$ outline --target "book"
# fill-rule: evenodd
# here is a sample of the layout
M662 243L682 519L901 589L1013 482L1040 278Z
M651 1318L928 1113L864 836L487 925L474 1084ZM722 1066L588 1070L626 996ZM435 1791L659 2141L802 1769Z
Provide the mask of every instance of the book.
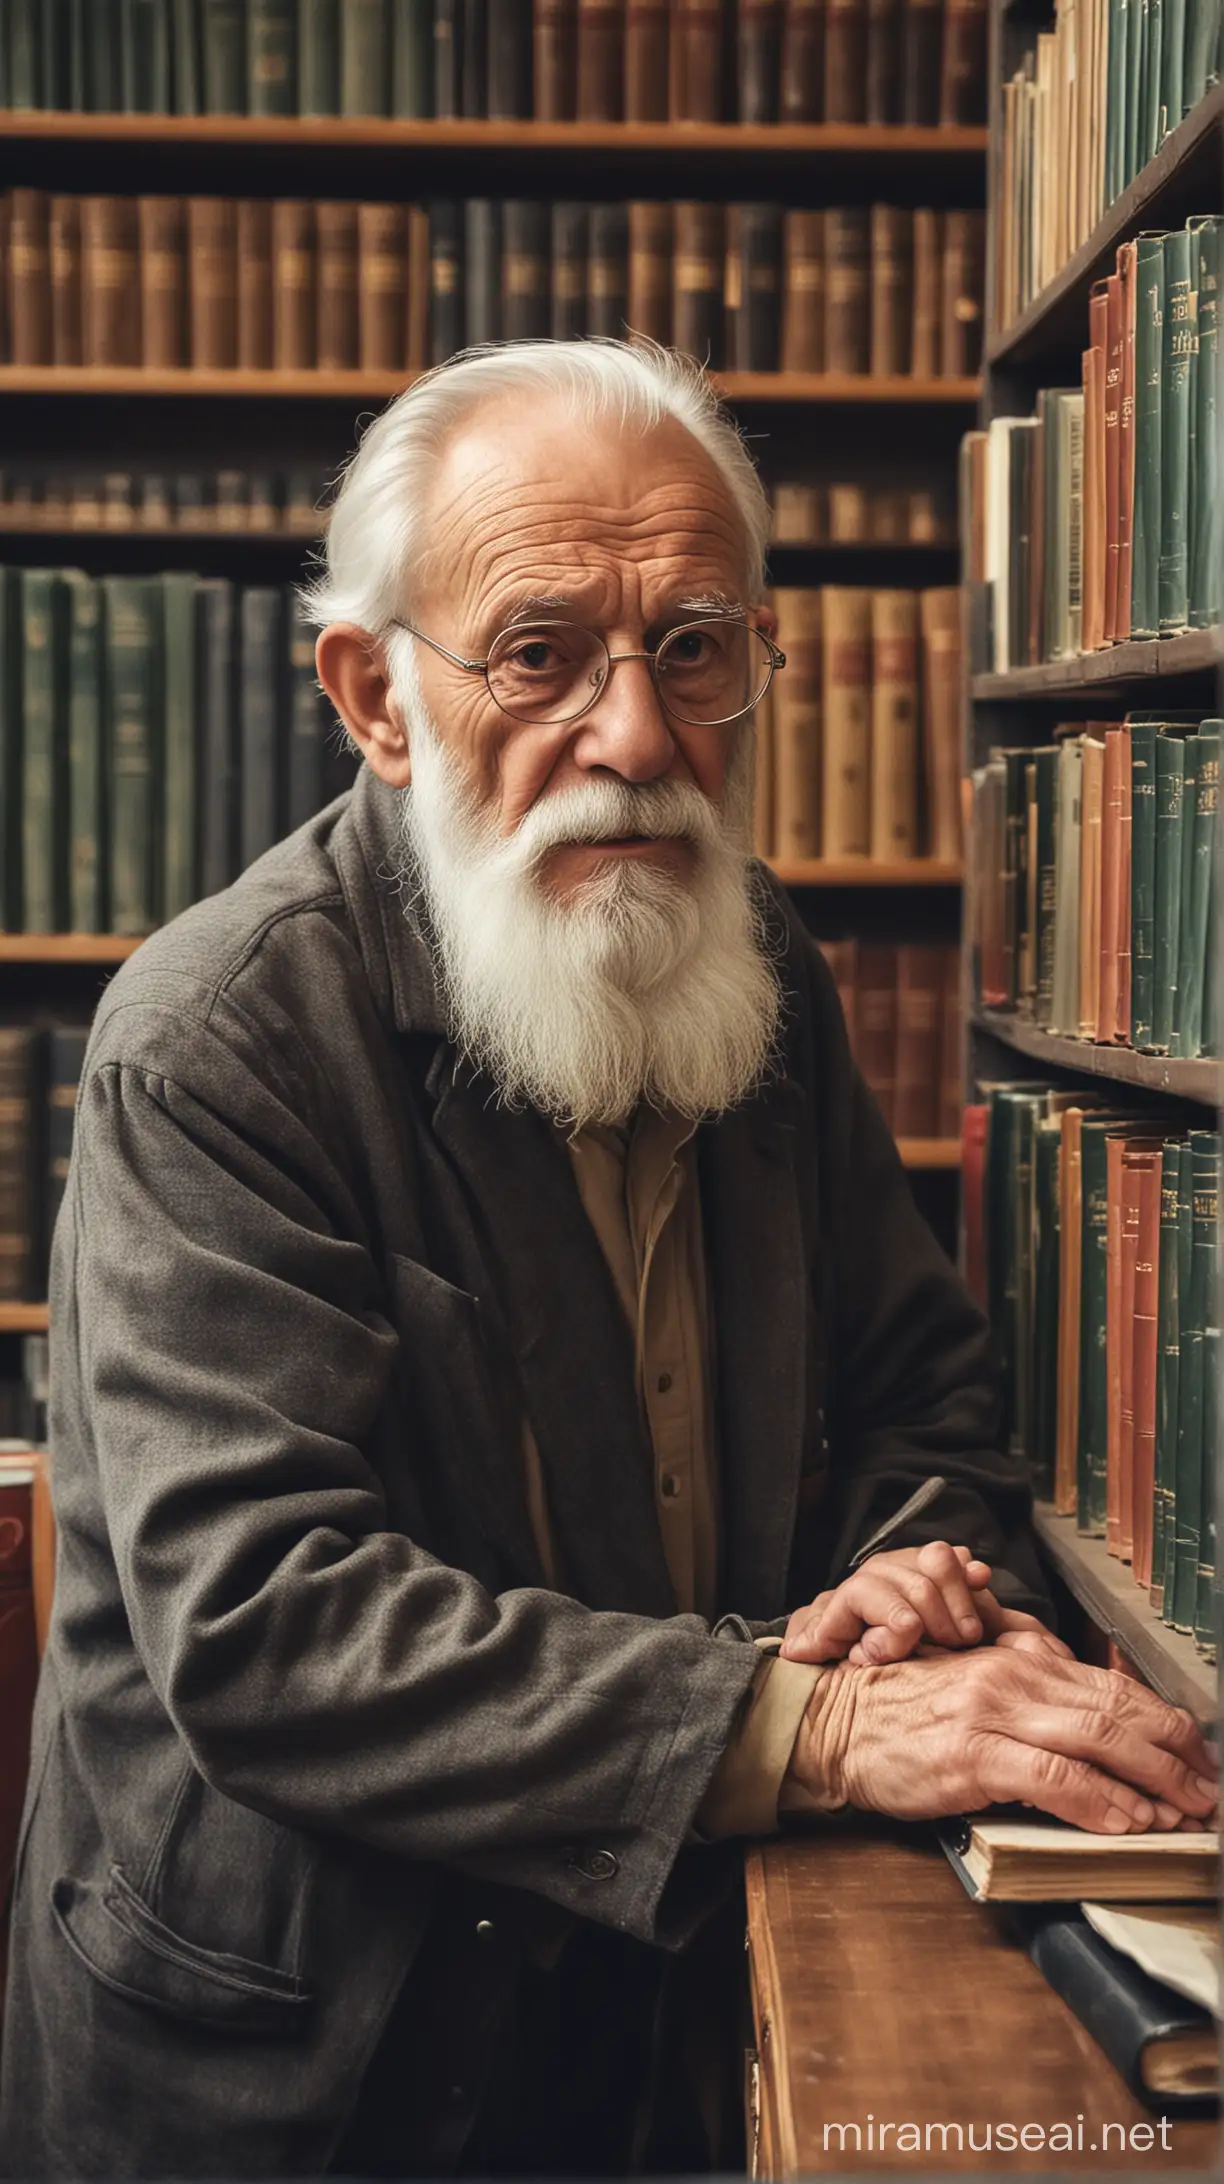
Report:
M824 216L820 210L787 207L783 215L783 288L780 369L789 372L818 372L824 368L825 299Z
M815 122L824 119L825 49L825 0L783 0L783 10L780 67L780 119L784 122Z
M867 0L825 0L824 119L829 122L846 123L864 122L866 118L867 38L868 14Z
M1158 587L1161 528L1162 419L1162 334L1165 308L1164 239L1161 234L1145 233L1138 238L1136 266L1135 397L1135 482L1132 549L1133 557L1130 634L1137 639L1159 635Z
M536 200L507 200L503 207L503 247L501 273L501 337L509 341L547 338L551 312L549 261L550 222L548 205ZM619 207L618 235L625 231L625 210Z
M1206 2008L1178 1997L1095 1931L1090 1914L1113 1911L1111 1905L1062 1910L1044 1908L1028 1915L1024 1928L1030 1955L1049 1983L1095 2039L1136 2098L1163 2108L1202 2101L1214 2093L1218 2074L1219 2037L1214 2018Z
M626 0L625 55L625 120L651 123L667 121L669 109L670 10L666 0ZM756 54L760 39L749 41L752 56ZM759 1L755 12L759 18L762 13ZM753 118L741 113L741 119Z
M948 1858L970 1895L982 1901L1018 1903L1076 1901L1089 1897L1106 1902L1171 1902L1211 1900L1219 1884L1219 1841L1215 1833L1096 1834L1053 1821L972 1816L963 1822L940 1823L937 1831Z
M104 932L108 928L107 871L103 852L107 828L105 800L106 747L102 695L101 614L98 584L79 570L68 569L61 572L66 594L68 673L67 728L67 926L73 932Z
M870 805L868 855L878 859L905 859L918 855L919 821L920 598L913 591L877 590L870 595L871 640ZM910 1135L936 1134L914 1128Z
M586 324L586 279L588 208L584 203L557 201L552 206L551 248L551 338L557 340L582 339ZM630 320L633 325L634 232L633 219L636 208L630 206Z
M771 685L774 762L774 838L776 855L783 859L806 860L821 854L820 791L822 702L822 607L820 590L779 587L774 591L778 642L787 659L787 670Z
M246 111L246 28L244 0L199 0L200 78L203 112L213 114L239 114Z
M67 923L68 886L66 816L69 704L68 603L65 585L57 570L25 569L21 577L22 684L21 689L22 768L21 820L22 928L29 933L62 931Z
M913 314L913 219L908 209L878 204L871 207L869 339L869 368L874 375L901 376L910 370Z
M782 209L770 203L736 204L728 208L725 308L731 367L743 372L767 372L779 369L782 262Z
M15 1449L0 1454L0 1889L7 1900L16 1857L29 1763L31 1726L39 1668L32 1584L33 1487L37 1457Z
M643 201L631 203L628 209L629 252L628 273L628 323L631 330L665 346L672 341L673 208L665 202ZM554 252L556 247L556 228L554 224Z
M108 367L135 365L140 362L140 318L131 305L138 288L137 210L135 200L108 196L81 199L81 351L84 364Z
M587 334L593 337L624 339L628 308L628 231L627 208L621 204L594 203L590 206L588 218L587 300Z
M161 916L168 921L197 900L200 892L198 845L201 754L199 745L197 648L198 644L197 578L192 572L166 572L161 579L164 643L163 717L161 792L162 803Z
M986 64L987 8L984 0L945 0L943 15L943 37L939 85L939 121L941 125L968 126L979 125L986 119Z
M939 119L941 83L941 50L943 35L943 11L939 0L902 0L902 100L901 121L911 125L934 125Z
M56 196L49 201L48 242L51 301L51 361L57 365L79 365L82 360L80 200L76 198Z
M1189 626L1188 507L1190 484L1190 437L1193 408L1192 368L1198 344L1191 272L1191 233L1184 227L1163 236L1163 302L1161 336L1159 530L1157 577L1157 622L1160 635L1177 634Z
M161 792L159 734L163 664L161 598L156 579L107 575L100 580L104 602L104 652L110 771L108 786L111 930L134 937L150 932L160 920L159 859L160 831L155 822Z
M1220 611L1219 560L1221 547L1219 429L1219 299L1222 222L1213 216L1188 222L1197 345L1192 390L1187 567L1187 618L1191 628L1210 627Z
M314 207L316 264L315 269L316 316L313 363L321 371L352 370L358 361L358 207L350 201L320 201Z
M943 1032L943 952L938 945L907 944L898 949L893 1124L897 1137L933 1137L938 1134L940 1073Z
M35 1186L38 1172L31 1157L37 1084L37 1034L30 1026L0 1026L0 1299L11 1302L26 1299L33 1285L36 1241Z
M673 320L675 346L718 370L723 363L724 215L722 206L685 202L674 206L675 237Z
M1156 876L1156 723L1131 716L1129 720L1131 817L1132 821L1130 926L1131 948L1131 1000L1129 1030L1130 1043L1139 1050L1150 1047L1153 1027Z
M895 946L875 942L860 942L857 947L857 982L855 1000L855 1058L883 1118L891 1130L894 1124L896 1089L897 1007L898 952Z
M872 698L872 655L871 592L857 587L825 587L822 594L822 711L821 854L831 858L868 854L870 845L870 784L868 759Z
M357 207L358 305L357 348L359 366L364 370L398 370L406 364L408 265L408 218L405 208L397 204L363 203Z
M524 7L521 0L488 0L487 37L487 80L485 110L491 119L529 118L531 113L532 28L529 8Z
M616 121L623 117L625 65L625 0L577 0L576 114L579 121Z
M1157 1282L1156 1404L1152 1520L1152 1556L1148 1599L1158 1616L1164 1613L1166 1586L1171 1604L1175 1545L1175 1510L1180 1347L1180 1255L1179 1204L1181 1144L1168 1137L1161 1147L1161 1182Z
M825 248L825 370L859 375L870 369L870 213L862 207L829 207L824 216Z
M463 346L463 290L462 205L456 200L433 200L428 207L429 239L429 356L432 364L443 363Z
M577 117L577 17L576 0L533 0L533 62L535 119L543 121L571 120Z
M377 115L387 113L391 80L390 15L388 0L340 0L339 25L339 53L340 113L344 115Z
M340 111L340 0L298 0L298 111L302 116L333 115Z
M926 854L955 861L962 853L961 801L960 796L961 758L963 607L958 587L933 587L920 593L922 721L924 802L927 832Z
M736 16L736 78L739 121L753 125L771 124L779 119L783 21L784 9L783 0L739 0Z
M190 360L194 368L229 369L236 365L238 312L237 235L237 206L231 199L195 196L187 201L189 332Z
M291 115L298 111L296 34L297 28L295 0L247 0L247 65L248 111L255 115ZM163 107L150 110L166 110L170 104L168 96Z

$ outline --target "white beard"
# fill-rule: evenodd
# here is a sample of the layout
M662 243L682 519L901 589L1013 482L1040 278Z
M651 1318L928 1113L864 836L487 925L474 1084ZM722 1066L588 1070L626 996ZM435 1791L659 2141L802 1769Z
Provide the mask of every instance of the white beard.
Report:
M694 1120L723 1112L749 1096L764 1079L772 1060L780 1011L780 987L765 944L762 893L750 861L752 735L741 729L721 813L693 784L663 781L636 786L603 777L543 797L508 839L497 834L477 806L414 691L408 705L413 781L402 797L402 834L427 907L451 1038L469 1061L488 1075L507 1105L531 1105L568 1127L624 1123L642 1101ZM694 848L697 873L688 883L636 859L615 859L565 900L555 899L540 882L540 861L550 847L633 835L685 838Z

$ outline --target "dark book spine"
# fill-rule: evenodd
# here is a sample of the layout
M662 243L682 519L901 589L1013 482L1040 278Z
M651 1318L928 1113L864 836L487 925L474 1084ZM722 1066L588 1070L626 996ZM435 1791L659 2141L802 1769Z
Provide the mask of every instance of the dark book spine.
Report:
M868 0L867 23L865 119L869 125L893 125L901 119L901 0Z
M200 17L193 0L173 0L172 29L172 58L175 112L182 116L195 116L203 111L203 86ZM79 0L83 20L104 14L104 7L97 7L94 0ZM87 103L96 106L96 83L90 83L90 50L86 47L86 66L88 92Z
M672 337L672 292L673 214L671 205L654 201L639 201L629 205L629 296L628 315L631 331L668 346Z
M986 85L988 12L986 0L944 0L943 36L938 118L941 126L980 125L985 121L987 110Z
M468 119L484 118L486 112L488 65L488 19L487 0L463 0L461 40L461 81L462 115Z
M340 31L339 0L299 0L299 111L304 116L338 115L340 108Z
M391 75L389 0L341 0L340 29L340 110L343 115L384 115L388 112Z
M43 106L41 21L39 0L10 0L8 26L9 103L17 109L37 109ZM115 50L117 58L119 40L115 38Z
M167 113L172 110L172 87L169 0L126 0L123 47L124 105L127 112ZM56 30L63 36L65 10L57 10ZM66 38L61 45L62 65L70 58ZM53 11L45 9L44 23L50 19ZM57 98L55 104L67 103Z
M161 577L165 636L162 796L162 918L172 920L196 900L199 892L199 804L200 770L197 652L198 625L197 578L190 572L170 572Z
M431 364L441 364L463 347L465 338L462 227L462 205L456 200L434 200L429 207L430 312L429 317L429 351Z
M1158 628L1161 636L1179 634L1189 626L1188 503L1190 487L1190 438L1193 403L1192 379L1197 343L1191 271L1191 234L1183 227L1163 237L1165 295L1161 336L1161 399L1160 528L1157 585Z
M551 339L568 340L582 338L586 331L588 207L581 202L559 201L552 205L551 228Z
M21 930L21 808L22 786L21 684L22 668L21 603L21 571L0 566L0 927L8 931Z
M281 200L272 206L273 313L273 361L277 370L312 369L315 362L316 318L316 256L314 206L306 200Z
M47 365L53 361L53 325L49 227L50 199L45 191L17 187L11 192L8 247L10 342L10 361L25 365Z
M106 872L105 750L102 705L101 604L97 583L79 571L67 571L69 634L68 793L68 920L73 932L102 932L107 929Z
M936 125L939 119L943 25L942 0L902 0L902 121L908 125Z
M1190 221L1192 278L1197 298L1197 356L1193 379L1193 413L1191 425L1190 509L1188 560L1189 623L1192 628L1208 628L1218 620L1221 606L1220 563L1222 524L1217 462L1219 424L1220 284L1224 222L1217 215Z
M502 338L502 203L485 198L471 198L464 202L465 247L464 252L464 339L466 346L496 342Z
M358 238L359 366L364 370L399 370L405 366L407 329L408 229L405 208L395 204L362 204L358 209Z
M577 0L577 119L589 121L616 121L624 118L625 34L625 0Z
M772 124L779 120L781 77L782 0L740 0L737 19L737 53L738 119L745 124Z
M588 262L588 335L624 339L628 314L628 230L627 207L622 204L595 204L590 207Z
M636 122L665 121L669 113L670 44L670 16L666 0L627 0L625 48L625 119Z
M785 123L819 122L824 118L825 52L825 0L783 0L783 16L780 73L780 119Z
M728 273L734 275L734 294L728 297L730 323L734 330L734 369L747 372L774 372L780 367L782 248L782 210L778 205L753 203L732 207L736 230L728 256Z
M46 1158L40 1289L46 1292L51 1242L66 1189L72 1153L76 1101L88 1037L87 1029L56 1025L49 1028L46 1040L46 1073L44 1142Z
M871 209L870 370L874 376L907 375L911 366L913 318L913 220L909 209L875 204Z
M547 339L550 329L550 269L549 265L550 217L548 205L537 200L509 200L504 206L504 238L501 273L502 338L509 341ZM624 207L618 208L624 225L626 217Z
M316 366L321 371L354 369L358 361L358 263L357 206L350 201L316 202L317 280Z
M240 609L240 855L243 869L273 846L278 837L277 791L280 774L281 671L283 656L281 591L271 587L247 587L242 591Z
M392 0L392 110L397 117L426 118L433 114L433 0Z
M725 218L723 205L683 202L675 207L674 313L674 338L676 346L715 370L722 368L724 357L724 288Z
M200 880L202 894L208 896L228 886L238 873L238 731L239 709L236 669L234 587L222 579L200 581L198 594L199 730L201 751Z
M52 327L52 360L57 365L79 365L82 361L81 290L81 242L80 199L73 197L53 197L50 202L49 225L49 249Z
M860 123L866 115L866 92L867 0L827 0L825 56L825 120L832 123Z
M37 1034L28 1027L0 1027L0 1299L9 1302L27 1298L33 1274L34 1182L36 1171L32 1158L34 1122L34 1088Z
M533 0L534 115L538 121L574 120L577 109L577 0Z
M237 359L240 369L268 370L273 364L273 308L274 288L272 230L272 206L267 199L239 200L236 218L237 276Z
M101 580L104 594L110 769L110 858L112 930L122 935L142 935L152 930L159 919L160 805L160 727L162 700L162 620L160 587L156 579L106 577Z
M66 929L68 907L66 816L68 707L68 632L66 588L55 570L26 569L22 573L23 668L22 719L24 736L22 822L23 927L26 932L53 933Z
M143 364L155 368L180 367L186 362L187 308L187 267L184 204L179 198L154 197L138 200L139 231L140 317Z
M825 214L826 312L825 343L825 367L828 372L863 374L870 368L870 213L861 207L830 207Z
M201 75L204 112L240 114L246 111L246 49L244 0L200 0Z
M820 209L790 208L784 214L784 270L781 369L790 372L820 372L824 367L825 276L824 215Z
M315 633L296 599L291 599L288 671L286 794L286 826L290 832L307 823L321 808L323 797L323 752L329 714L318 682L315 658Z
M190 361L194 368L232 369L237 359L238 284L237 261L237 210L235 200L208 197L188 200L188 229Z
M522 0L488 0L487 40L488 44L487 111L490 118L529 118L532 110L532 31L530 13Z
M717 122L725 117L728 12L723 0L676 0L673 8L669 100L670 115L674 121Z
M433 103L435 116L440 119L461 118L463 110L462 55L462 0L435 0L433 24Z
M247 64L249 112L258 115L291 115L298 111L296 35L296 9L293 0L248 0L247 34Z

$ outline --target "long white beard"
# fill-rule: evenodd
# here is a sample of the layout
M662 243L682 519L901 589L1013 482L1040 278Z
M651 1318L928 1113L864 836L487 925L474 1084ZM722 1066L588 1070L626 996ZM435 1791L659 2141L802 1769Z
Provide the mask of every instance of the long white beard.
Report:
M695 1120L737 1105L759 1085L771 1065L780 1010L779 983L765 944L761 891L750 861L752 737L741 730L721 813L694 785L666 780L637 786L602 777L544 797L506 839L483 816L419 701L410 705L413 784L402 796L402 832L428 910L451 1038L468 1059L488 1075L508 1105L530 1104L567 1126L623 1123L642 1101ZM631 836L684 837L696 850L696 874L688 883L635 859L618 858L563 901L550 896L540 881L540 860L557 844Z

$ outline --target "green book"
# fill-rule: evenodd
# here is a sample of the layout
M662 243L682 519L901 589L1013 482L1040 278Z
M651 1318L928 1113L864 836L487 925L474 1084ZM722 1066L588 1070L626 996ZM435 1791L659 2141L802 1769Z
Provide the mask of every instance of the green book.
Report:
M48 569L26 569L21 572L22 614L22 718L23 740L22 799L22 928L28 933L58 933L67 927L66 783L67 765L68 686L66 590L59 572Z
M123 0L87 0L82 11L85 36L85 79L88 110L96 112L119 112L124 106L123 63L124 33Z
M194 0L174 0L172 23L172 54L175 113L185 116L196 115L203 111L202 64L199 15Z
M40 103L44 109L63 111L70 106L70 50L67 0L41 0L40 25L42 51L40 67Z
M1123 174L1125 147L1125 85L1129 0L1108 0L1106 130L1106 200L1111 203L1125 186Z
M69 649L68 789L68 857L69 925L73 932L106 932L107 926L105 891L105 755L102 701L101 604L97 582L79 570L62 571L68 595Z
M1061 1114L1038 1118L1034 1136L1033 1218L1034 1222L1033 1333L1032 1349L1033 1393L1030 1455L1034 1491L1041 1499L1053 1499L1055 1454L1057 1442L1058 1338L1060 1277L1059 1179L1061 1144Z
M1173 1432L1173 1499L1171 1512L1172 1530L1166 1529L1165 1587L1162 1619L1172 1628L1176 1561L1177 1517L1176 1502L1178 1485L1181 1406L1181 1330L1186 1324L1189 1311L1193 1260L1193 1201L1192 1178L1193 1157L1189 1142L1183 1140L1179 1145L1178 1196L1177 1279L1179 1303L1179 1362L1177 1419Z
M162 804L163 861L162 866L162 916L167 922L191 905L200 894L198 861L200 760L197 703L197 577L191 572L167 572L161 578L165 645Z
M65 15L65 32L67 40L67 66L68 72L67 101L69 110L80 113L91 110L88 61L87 0L66 0Z
M294 0L248 0L247 47L248 110L252 115L288 116L297 112L296 29Z
M10 567L0 567L0 928L9 931L21 930L21 778L22 756L21 717L21 571Z
M1173 1018L1168 1051L1171 1057L1181 1058L1185 1052L1182 1041L1182 1022L1186 1009L1186 989L1191 975L1189 962L1195 846L1195 828L1199 754L1197 734L1186 734L1184 741L1184 778L1181 815L1181 866L1179 890L1178 933L1178 965Z
M340 23L340 112L345 115L382 115L388 112L390 77L390 39L389 0L341 0Z
M1192 363L1196 346L1194 295L1191 280L1191 237L1184 227L1163 237L1164 295L1161 356L1160 489L1160 543L1158 573L1158 620L1160 635L1176 635L1188 627L1188 514Z
M104 647L110 764L109 797L110 902L112 930L121 935L141 936L156 927L159 911L160 740L162 684L162 624L160 584L156 578L108 576L101 579L104 602Z
M1155 812L1154 885L1151 1050L1168 1053L1176 1019L1176 994L1180 939L1180 913L1183 849L1183 808L1186 744L1181 736L1158 734L1155 743Z
M1219 0L1187 0L1186 13L1183 95L1183 112L1189 114L1205 95L1209 79L1215 67L1220 18Z
M1187 1633L1193 1632L1197 1600L1199 1547L1202 1522L1203 1333L1210 1314L1216 1262L1218 1194L1218 1140L1213 1132L1192 1131L1186 1148L1190 1163L1191 1213L1191 1245L1189 1283L1181 1316L1172 1627Z
M9 104L16 109L36 109L42 105L41 31L39 0L8 0L8 52Z
M1106 1472L1108 1433L1108 1387L1106 1337L1107 1242L1107 1138L1122 1125L1117 1116L1086 1116L1081 1126L1082 1193L1081 1320L1080 1362L1081 1372L1077 1475L1077 1527L1094 1536L1104 1535L1106 1518Z
M1164 235L1145 231L1138 239L1136 271L1134 500L1132 538L1131 637L1154 638L1159 634L1158 590L1161 532L1162 422L1162 344L1164 309Z
M337 114L340 108L339 0L300 0L298 27L299 59L299 111L303 116Z
M1143 34L1141 111L1138 165L1142 167L1154 156L1161 140L1161 107L1163 9L1161 0L1143 0L1144 30Z
M172 109L170 0L124 0L122 27L122 54L123 108L130 113L169 113Z
M1001 754L1005 772L1003 906L1004 985L1008 1003L1013 1004L1019 999L1026 939L1027 911L1027 816L1026 769L1030 756L1028 749L1005 749Z
M1128 16L1124 117L1125 140L1123 187L1135 177L1142 163L1141 149L1143 73L1147 23L1147 0L1131 0Z
M1202 1344L1202 1435L1200 1531L1194 1623L1194 1638L1200 1650L1210 1658L1216 1657L1218 1633L1217 1534L1220 1373L1219 1283L1209 1280ZM1218 1217L1220 1166L1220 1138L1215 1136L1213 1197Z
M1224 997L1221 993L1220 932L1220 915L1222 872L1222 859L1217 846L1217 855L1212 858L1209 875L1203 984L1201 1055L1215 1057L1220 1054L1220 1016ZM1203 723L1218 735L1224 727L1224 722Z
M434 15L432 0L393 0L392 41L392 110L398 117L430 117L433 113L433 71Z
M1078 977L1080 866L1082 820L1081 803L1083 738L1078 736L1065 739L1059 748L1056 811L1056 850L1053 979L1050 1030L1072 1037L1078 1033Z
M1177 1440L1179 1341L1179 1292L1178 1288L1180 1143L1170 1138L1162 1147L1161 1194L1158 1282L1157 1383L1151 1605L1158 1614L1163 1613L1166 1581L1166 1549L1173 1539Z
M1160 84L1161 138L1177 127L1182 117L1183 97L1186 0L1163 0Z
M1212 874L1215 860L1219 781L1220 725L1215 722L1203 722L1194 740L1197 751L1194 811L1192 827L1188 925L1183 925L1178 978L1180 1051L1182 1058L1196 1058L1201 1051L1204 980Z
M1139 1050L1150 1048L1152 1041L1154 994L1153 980L1156 865L1156 724L1129 715L1131 752L1131 1044Z
M1197 353L1192 378L1193 401L1189 485L1188 560L1188 618L1191 628L1210 628L1219 617L1222 538L1220 498L1223 483L1219 441L1220 297L1222 222L1216 215L1188 222L1191 240L1191 275L1197 299L1196 325Z
M244 0L199 0L201 73L204 113L240 113L246 112L246 33Z

